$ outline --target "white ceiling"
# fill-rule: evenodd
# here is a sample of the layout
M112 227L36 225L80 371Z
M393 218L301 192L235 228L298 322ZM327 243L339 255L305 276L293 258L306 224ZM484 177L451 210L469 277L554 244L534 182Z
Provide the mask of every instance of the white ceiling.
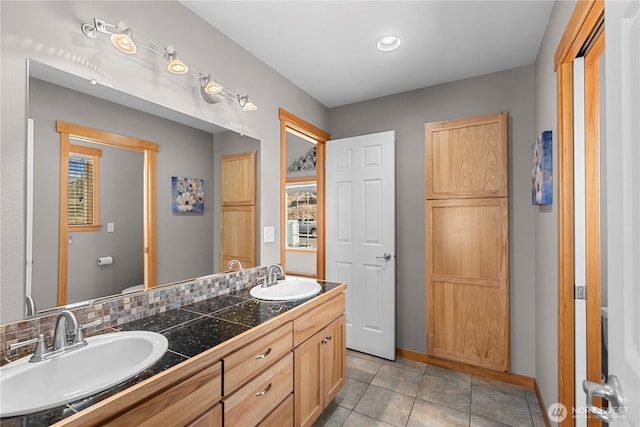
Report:
M276 1L188 1L181 3L326 106L333 107L512 68L532 64L535 60L553 5L551 0L526 1L522 0L502 1ZM379 37L390 34L401 36L403 43L397 51L380 53L374 46Z

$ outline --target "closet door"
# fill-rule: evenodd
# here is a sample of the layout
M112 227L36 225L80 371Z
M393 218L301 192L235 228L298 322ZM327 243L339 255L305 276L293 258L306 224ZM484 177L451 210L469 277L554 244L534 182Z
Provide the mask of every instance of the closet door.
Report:
M426 205L427 354L487 368L503 371L509 371L508 205L506 113L426 124L425 162L427 196Z

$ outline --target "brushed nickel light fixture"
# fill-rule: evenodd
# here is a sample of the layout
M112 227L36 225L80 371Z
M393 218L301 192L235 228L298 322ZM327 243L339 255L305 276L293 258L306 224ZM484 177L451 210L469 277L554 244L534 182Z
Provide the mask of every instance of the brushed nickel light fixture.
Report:
M137 47L132 38L132 33L131 29L127 27L123 22L120 22L117 28L119 29L122 24L123 29L117 33L111 35L110 39L113 45L119 50L124 53L131 54L135 54L137 51Z
M256 105L251 99L248 95L242 96L241 98L238 94L238 101L243 111L248 112L254 111L258 109Z
M152 40L146 38L136 33L134 38L132 29L120 21L116 26L98 18L93 18L91 22L82 24L81 28L83 33L88 37L94 39L100 34L108 35L114 47L125 54L132 55L136 54L139 48L145 48L165 58L167 62L167 70L173 74L180 75L191 75L198 83L203 100L210 104L220 103L224 98L232 99L237 102L244 112L257 111L257 106L249 96L237 94L225 88L217 81L212 79L209 74L205 74L196 70L181 59L173 45L164 46Z
M187 65L180 59L175 49L171 44L165 50L165 57L168 63L167 67L170 72L174 74L183 74L187 73L189 69Z

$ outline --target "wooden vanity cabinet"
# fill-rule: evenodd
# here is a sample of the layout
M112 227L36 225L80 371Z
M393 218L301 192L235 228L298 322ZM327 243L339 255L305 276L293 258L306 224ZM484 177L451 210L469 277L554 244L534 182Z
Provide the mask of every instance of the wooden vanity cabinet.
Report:
M60 421L57 426L88 426L99 425L122 426L154 426L163 425L197 427L233 427L237 426L286 427L311 425L344 384L346 372L345 298L343 285L309 303L307 311L302 307L290 310L279 317L225 343L219 347L203 353L101 402L86 410Z
M298 331L302 337L314 332L310 337L294 348L294 359L295 369L294 376L295 426L311 426L343 386L346 375L346 337L344 307L344 294L341 295L314 309L294 321L294 337ZM315 329L308 326L314 325Z

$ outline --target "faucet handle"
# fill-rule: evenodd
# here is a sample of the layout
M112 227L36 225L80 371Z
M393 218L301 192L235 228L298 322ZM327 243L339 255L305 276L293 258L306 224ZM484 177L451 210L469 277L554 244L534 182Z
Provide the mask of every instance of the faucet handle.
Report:
M40 334L37 339L36 347L32 356L29 361L32 362L39 362L44 360L46 354L50 352L47 346L46 341L44 334Z
M261 282L261 286L266 288L267 280L268 275L264 275L262 276L257 276L256 278L256 282L259 283Z

